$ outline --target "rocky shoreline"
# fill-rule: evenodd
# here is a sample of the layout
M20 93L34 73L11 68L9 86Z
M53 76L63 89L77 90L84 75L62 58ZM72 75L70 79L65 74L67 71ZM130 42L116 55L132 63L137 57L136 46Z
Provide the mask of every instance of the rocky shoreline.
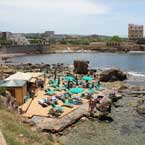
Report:
M140 100L145 99L144 93L141 91L145 90L145 87L134 87L128 86L124 89L121 89L120 92L122 94L123 98L119 100L116 104L117 105L112 108L112 112L110 116L111 119L108 119L101 121L97 119L84 119L71 128L67 130L65 130L63 134L59 139L61 143L62 141L64 145L70 144L71 145L83 145L81 144L88 145L90 144L95 145L102 145L106 144L113 145L119 144L120 145L142 145L144 144L145 136L144 138L145 130L145 116L139 113L138 112L137 110ZM133 91L138 90L138 93Z
M112 111L108 118L104 118L102 121L97 118L87 118L81 115L78 120L75 120L71 114L69 119L73 118L73 121L65 127L64 127L67 123L66 119L61 121L63 122L56 121L49 123L47 118L43 118L35 117L30 120L23 120L23 123L27 123L35 127L48 134L50 133L55 133L57 137L56 137L58 141L63 143L65 145L83 145L81 144L88 145L90 144L95 145L102 145L106 144L106 142L110 145L117 145L115 144L122 145L143 145L145 138L145 86L131 85L121 79L120 81L115 81L119 79L114 77L110 77L115 75L116 77L121 75L124 79L124 73L119 72L115 70L116 71L111 71L102 73L102 78L107 78L107 81L102 84L109 88L117 88L118 92L121 94L122 98L115 102L112 108ZM31 64L22 64L24 65L19 65L13 66L18 70L28 70L37 68L39 66L42 70L46 64L33 65ZM138 81L138 77L128 77L129 80L133 80L134 82ZM57 126L61 124L62 125L60 128ZM109 73L109 78L107 77ZM12 66L10 65L12 69Z

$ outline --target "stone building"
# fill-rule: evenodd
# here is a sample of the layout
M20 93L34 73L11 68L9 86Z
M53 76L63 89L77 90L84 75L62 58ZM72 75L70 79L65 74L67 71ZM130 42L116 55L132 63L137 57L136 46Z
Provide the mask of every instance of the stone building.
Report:
M144 37L144 26L143 25L139 25L129 24L128 27L128 39L131 40L136 40L140 39Z

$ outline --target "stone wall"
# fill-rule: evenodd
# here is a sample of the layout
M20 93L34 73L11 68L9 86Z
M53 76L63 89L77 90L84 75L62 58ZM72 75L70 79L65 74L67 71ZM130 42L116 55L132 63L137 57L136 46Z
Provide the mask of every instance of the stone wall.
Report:
M24 45L26 46L22 45L24 46L20 45L15 45L17 46L7 46L0 48L0 51L4 53L25 53L30 54L33 53L31 54L35 53L33 54L38 53L47 53L48 51L49 45Z

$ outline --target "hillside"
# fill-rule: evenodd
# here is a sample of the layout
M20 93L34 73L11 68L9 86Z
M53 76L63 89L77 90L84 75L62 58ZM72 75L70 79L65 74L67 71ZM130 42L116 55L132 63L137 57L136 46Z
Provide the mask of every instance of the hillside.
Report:
M41 133L35 129L31 127L25 125L21 123L20 118L13 113L4 108L0 106L0 129L2 132L5 138L8 145L54 145L52 136L44 135L46 134Z

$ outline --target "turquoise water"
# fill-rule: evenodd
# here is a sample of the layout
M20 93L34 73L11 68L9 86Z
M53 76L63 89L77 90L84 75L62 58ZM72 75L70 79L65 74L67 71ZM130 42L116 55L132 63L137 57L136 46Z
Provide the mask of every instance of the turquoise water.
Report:
M73 61L78 59L81 60L86 60L90 61L90 66L91 68L95 68L100 67L100 68L113 67L117 67L125 71L131 71L136 72L145 73L145 54L125 54L107 53L99 53L93 52L95 53L60 53L41 55L37 55L20 57L12 58L11 60L15 62L13 63L47 63L49 64L58 63L73 64Z

